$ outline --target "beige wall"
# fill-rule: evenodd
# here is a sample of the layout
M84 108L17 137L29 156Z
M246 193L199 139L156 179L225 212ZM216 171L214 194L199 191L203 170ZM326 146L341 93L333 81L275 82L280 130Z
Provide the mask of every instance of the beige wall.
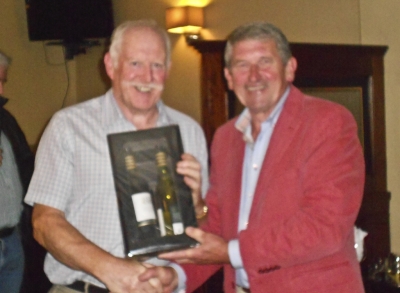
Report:
M153 18L163 25L164 21L164 12L167 7L186 4L208 4L205 10L205 16L206 28L201 32L205 39L223 39L235 27L242 22L254 20L263 20L267 19L281 27L286 33L290 41L338 43L360 43L359 7L357 0L346 1L324 1L314 0L302 1L301 5L293 1L269 0L267 5L264 0L252 0L250 6L248 1L216 0L200 0L194 1L172 0L149 0L144 2L124 1L114 1L114 8L117 13L115 22L119 23L126 19ZM171 34L173 44L172 65L171 74L167 84L164 96L165 101L179 110L183 111L200 121L200 106L199 69L200 61L199 54L192 48L187 46L183 37Z
M24 1L19 1L7 0L2 2L0 12L0 49L13 58L12 68L9 71L8 82L5 88L5 96L12 98L6 106L17 118L26 134L30 143L33 144L37 141L42 130L48 119L61 104L66 91L66 75L64 62L60 50L54 47L44 48L42 43L31 43L28 39Z
M400 147L399 119L400 100L395 98L400 86L397 80L400 74L398 67L399 59L400 42L397 37L400 29L395 20L400 10L400 3L396 0L375 1L371 0L308 0L302 1L280 0L253 0L249 1L237 0L197 0L190 3L206 5L206 27L201 34L208 39L222 39L238 24L253 20L268 20L282 28L291 42L303 42L390 45L385 59L386 113L388 169L388 189L392 192L391 217L392 250L400 253L400 216L395 213L400 207L400 157L397 151ZM44 46L42 42L28 42L26 18L23 1L3 0L0 11L0 48L13 57L14 62L10 71L5 95L12 98L7 107L17 118L26 134L30 144L36 144L44 127L52 114L64 104L69 105L103 93L108 86L101 65L104 46L90 48L86 54L77 56L73 61L63 62L62 48ZM199 66L200 62L199 54L192 48L187 46L182 36L176 35L171 35L173 46L172 60L173 64L164 95L166 103L190 115L200 122ZM127 19L154 18L160 23L164 24L164 12L167 7L187 4L191 1L177 0L148 0L144 1L114 0L114 10L116 25Z

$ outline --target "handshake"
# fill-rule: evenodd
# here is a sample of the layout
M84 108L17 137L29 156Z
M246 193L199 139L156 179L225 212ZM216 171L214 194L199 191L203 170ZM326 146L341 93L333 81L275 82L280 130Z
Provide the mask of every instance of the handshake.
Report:
M119 293L142 292L151 293L155 292L160 293L168 293L173 292L178 289L178 276L177 270L181 269L178 265L165 261L161 267L150 263L141 263L137 261L129 259L113 258L114 266L112 263L104 265L107 273L98 277L107 287L111 293ZM160 254L159 259L164 260L173 261L180 264L188 263L195 264L218 264L229 263L229 258L227 250L227 242L219 236L209 233L197 228L189 227L185 230L187 235L191 237L200 243L197 247L184 250L174 251ZM179 288L183 287L182 283Z
M174 291L178 286L178 275L176 271L173 267L169 266L157 266L147 263L136 263L137 266L142 266L138 268L139 274L137 277L137 283L131 287L132 291L125 291L128 292L146 292L169 293Z
M166 266L158 266L148 263L142 263L136 260L112 257L110 263L99 265L99 272L98 277L106 286L110 293L128 293L132 292L161 293L167 293L172 292L178 287L178 275L176 271L172 266L168 266L168 262L165 262Z

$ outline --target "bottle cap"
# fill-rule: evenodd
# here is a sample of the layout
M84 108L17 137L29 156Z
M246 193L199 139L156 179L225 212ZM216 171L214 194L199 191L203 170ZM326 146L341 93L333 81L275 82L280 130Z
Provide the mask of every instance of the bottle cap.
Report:
M132 170L136 167L136 163L133 155L127 155L125 158L125 164L126 170Z
M166 156L165 152L164 152L161 151L157 153L156 156L157 165L160 166L164 166L168 165L166 163Z

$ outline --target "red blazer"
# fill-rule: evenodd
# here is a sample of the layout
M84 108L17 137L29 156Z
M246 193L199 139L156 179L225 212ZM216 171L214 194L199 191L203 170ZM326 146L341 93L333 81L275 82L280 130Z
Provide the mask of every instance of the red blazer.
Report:
M208 222L202 229L218 234L227 240L239 239L241 254L248 276L252 293L355 293L364 292L359 265L354 247L353 226L360 207L364 188L365 172L363 153L357 134L357 125L351 113L341 105L302 94L298 89L293 86L275 127L263 164L255 192L247 230L238 233L238 215L240 202L241 176L245 145L241 134L234 126L236 119L229 121L218 129L214 137L211 152L211 167L210 188L206 199L209 209ZM187 276L187 292L191 292L219 267L187 265L185 269ZM224 265L224 289L226 293L235 292L235 273L231 265Z

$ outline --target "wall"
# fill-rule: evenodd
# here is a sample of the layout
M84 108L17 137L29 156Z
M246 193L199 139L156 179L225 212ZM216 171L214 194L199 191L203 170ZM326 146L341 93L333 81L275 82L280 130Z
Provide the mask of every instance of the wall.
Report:
M206 27L201 34L207 39L222 39L238 24L253 20L268 20L282 28L291 42L305 42L390 45L385 59L386 113L388 169L388 189L392 192L391 219L392 250L400 252L400 216L395 213L400 207L400 157L397 151L400 147L399 120L397 112L400 107L400 102L396 95L399 90L398 78L400 73L398 68L400 43L398 39L399 29L395 19L400 10L400 3L396 0L375 1L371 0L306 0L302 1L282 0L212 0L196 0L197 4L206 5ZM14 58L5 93L11 100L7 107L17 118L26 134L30 144L35 145L50 116L63 105L69 105L103 93L109 86L102 70L102 58L105 46L90 48L86 55L80 55L72 61L64 62L62 48L44 46L43 42L28 42L24 0L2 0L0 12L0 48ZM190 115L200 122L199 54L185 43L183 36L171 35L173 47L172 58L173 64L164 94L166 103ZM166 7L186 4L190 1L178 0L148 0L144 1L114 0L114 10L116 25L127 19L152 18L163 24Z
M54 47L44 47L42 42L29 42L26 22L26 18L24 1L4 0L2 3L0 11L0 49L13 58L13 62L8 75L8 82L5 88L5 96L10 98L7 108L14 114L25 132L30 144L35 144L39 138L45 124L56 109L60 107L67 92L66 75L66 68L60 48ZM72 80L76 70L71 70Z
M294 3L288 0L284 1L276 0L268 1L268 6L264 0L252 0L250 4L246 1L218 0L211 1L207 0L188 1L182 0L152 0L139 2L129 1L114 1L114 8L117 13L115 20L119 23L126 19L153 18L163 25L165 9L172 6L189 4L202 6L206 5L205 14L206 27L202 32L204 39L223 39L235 27L240 23L246 21L267 19L281 27L287 34L290 41L339 43L359 43L360 39L358 1L354 0L350 1L343 0L339 1L330 0L326 1L311 0ZM179 110L183 111L200 121L200 93L199 82L200 78L198 69L200 64L199 54L192 48L187 46L182 36L171 34L173 48L171 73L165 89L164 100ZM284 13L277 13L277 11L284 11Z
M102 79L98 64L102 57L104 50L104 45L88 49L86 55L80 55L72 61L64 61L64 52L62 46L49 46L44 42L29 42L25 6L25 2L21 0L3 0L0 9L0 50L12 57L12 64L8 74L8 80L4 95L10 99L6 107L14 114L24 131L30 145L35 148L45 126L54 112L63 107L103 93L107 86Z

